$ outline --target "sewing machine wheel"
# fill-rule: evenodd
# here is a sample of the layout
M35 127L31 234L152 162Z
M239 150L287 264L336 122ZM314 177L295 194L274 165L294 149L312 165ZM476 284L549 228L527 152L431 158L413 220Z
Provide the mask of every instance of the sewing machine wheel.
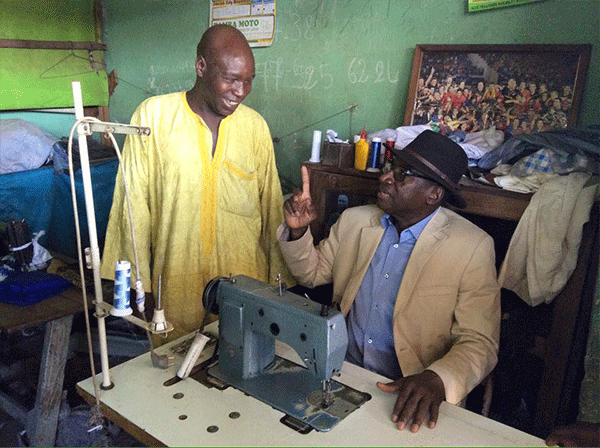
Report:
M203 292L202 302L204 309L218 316L219 312L219 307L217 301L217 296L218 286L220 282L228 279L225 277L216 277L208 282Z

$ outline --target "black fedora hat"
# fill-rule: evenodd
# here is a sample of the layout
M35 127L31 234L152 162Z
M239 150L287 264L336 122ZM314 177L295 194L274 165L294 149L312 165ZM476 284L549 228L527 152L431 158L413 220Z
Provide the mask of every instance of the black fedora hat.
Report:
M430 130L426 130L421 133L403 149L393 149L394 154L415 170L446 188L447 192L447 202L455 207L462 208L466 207L466 202L459 192L459 180L468 168L468 159L466 153L457 143L442 135Z

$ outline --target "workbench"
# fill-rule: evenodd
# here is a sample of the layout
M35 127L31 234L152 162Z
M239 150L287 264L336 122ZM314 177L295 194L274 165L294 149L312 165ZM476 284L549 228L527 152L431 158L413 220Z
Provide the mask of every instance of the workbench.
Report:
M24 426L31 446L54 446L64 378L64 372L69 346L69 339L74 314L83 312L82 291L74 286L56 295L35 304L20 306L0 302L0 333L10 333L29 329L45 323L45 331L37 390L34 407L30 409L8 394L0 391L0 407Z
M423 426L416 434L407 430L399 431L390 418L396 395L382 392L376 387L376 381L386 379L374 373L345 362L340 375L335 380L373 397L327 432L312 431L303 435L279 422L284 415L279 411L231 387L224 390L209 388L192 378L187 378L169 386L163 384L174 378L185 353L180 355L171 350L193 335L188 335L158 348L157 354L170 354L174 356L174 365L166 369L153 368L149 352L110 369L114 388L99 391L99 399L106 416L141 442L151 446L409 446L545 446L543 440L459 407L442 402L437 426L433 430ZM94 403L94 386L90 378L77 384L78 393L90 403ZM298 356L291 348L277 342L276 350L278 355L300 363ZM208 358L211 350L207 346L199 361ZM216 323L208 328L215 332ZM101 373L96 380L101 382Z

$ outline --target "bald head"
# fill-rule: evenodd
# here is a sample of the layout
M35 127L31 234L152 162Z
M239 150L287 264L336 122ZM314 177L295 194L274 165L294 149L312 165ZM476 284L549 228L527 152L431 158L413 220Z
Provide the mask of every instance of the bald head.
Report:
M223 52L238 53L252 53L251 49L243 33L236 28L229 25L221 24L217 24L207 29L203 35L197 47L197 57L201 56L208 60L213 61Z

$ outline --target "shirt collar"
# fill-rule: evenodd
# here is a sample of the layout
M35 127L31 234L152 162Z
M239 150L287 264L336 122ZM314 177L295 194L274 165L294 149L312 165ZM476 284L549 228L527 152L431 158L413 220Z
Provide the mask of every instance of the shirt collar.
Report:
M432 213L413 225L406 229L404 229L402 233L404 234L408 233L412 235L415 240L420 236L425 227L439 208L437 209L432 212ZM390 225L394 225L390 215L385 213L381 218L381 222L384 229L387 230Z

